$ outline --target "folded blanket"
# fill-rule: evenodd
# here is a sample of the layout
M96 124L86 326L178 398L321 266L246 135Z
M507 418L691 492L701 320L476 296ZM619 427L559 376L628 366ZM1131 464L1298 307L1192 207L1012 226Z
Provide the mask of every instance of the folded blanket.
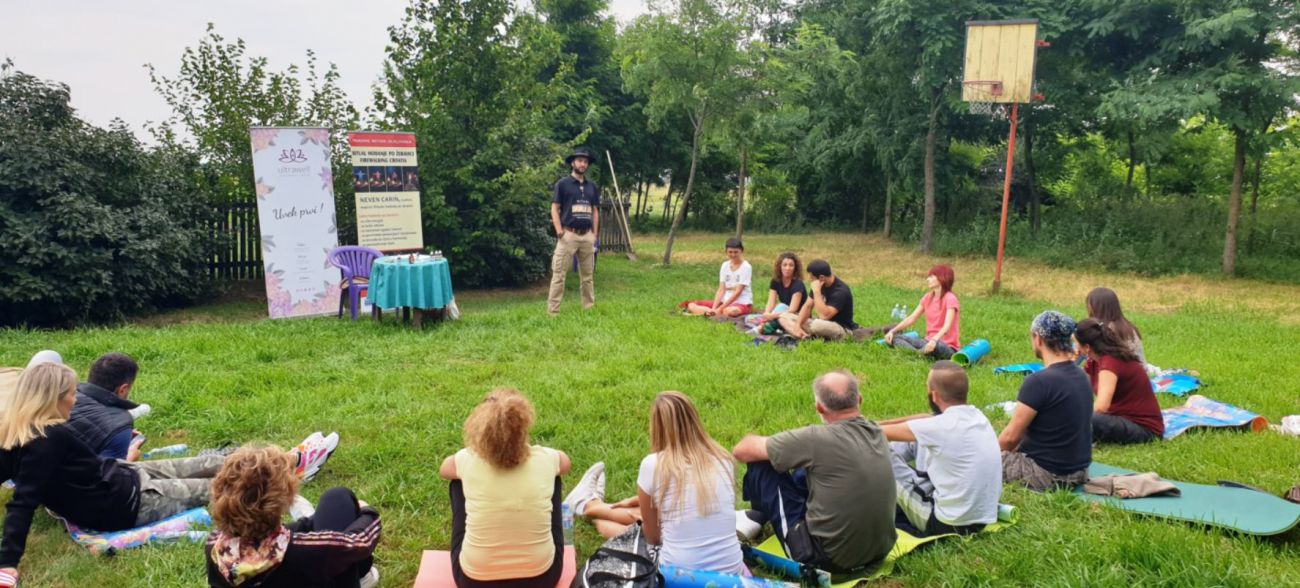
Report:
M1200 395L1192 395L1183 406L1162 410L1162 414L1165 425L1164 439L1171 439L1180 435L1193 428L1240 428L1258 432L1267 429L1268 421L1259 415L1232 405L1219 402Z
M1165 495L1170 496L1181 496L1181 490L1175 485L1162 479L1154 472L1143 473L1108 475L1089 479L1082 487L1085 493L1102 496L1112 496L1123 499Z

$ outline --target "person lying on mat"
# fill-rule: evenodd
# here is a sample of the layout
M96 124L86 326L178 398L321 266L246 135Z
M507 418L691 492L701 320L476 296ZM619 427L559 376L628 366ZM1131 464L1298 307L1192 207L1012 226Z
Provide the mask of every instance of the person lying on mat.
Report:
M806 299L806 288L801 278L802 272L802 262L794 252L783 252L778 256L773 271L773 277L769 285L769 294L768 301L762 314L763 322L776 320L785 310L801 308L803 303ZM780 304L785 306L784 310L778 310Z
M743 260L743 243L738 237L726 240L725 249L728 260L723 262L720 268L718 287L712 300L687 301L685 308L690 314L707 316L722 315L730 317L742 316L750 313L753 303L752 280L752 268L748 261Z
M263 588L369 588L377 585L379 572L373 565L373 553L380 540L381 528L378 512L356 499L349 489L338 487L327 490L322 494L315 510L288 524L281 522L294 504L300 481L295 474L296 456L273 446L242 448L229 455L212 481L211 513L214 527L206 542L205 555L208 584L213 588L233 588L237 586L255 586Z
M914 311L886 333L884 337L886 344L898 348L912 350L937 359L948 359L960 349L960 304L952 289L955 278L952 268L946 265L935 265L928 273L926 279L927 292L923 295ZM914 336L899 334L914 324L924 314L926 322L926 335L924 339Z
M1094 441L1126 444L1147 442L1161 438L1164 432L1164 423L1160 407L1143 364L1138 358L1134 349L1126 342L1114 324L1089 318L1079 324L1075 336L1079 346L1079 352L1088 356L1084 368L1090 380L1095 397L1091 419L1092 437Z
M1106 323L1115 333L1125 346L1130 347L1137 360L1142 363L1148 375L1153 377L1161 373L1161 368L1148 363L1145 356L1141 333L1135 325L1126 319L1116 292L1109 288L1099 287L1089 291L1085 301L1088 317Z
M487 394L466 419L463 431L465 448L444 459L438 473L449 482L452 513L452 533L451 560L453 580L458 588L485 587L510 587L529 588L556 585L563 570L563 533L561 515L561 477L572 469L568 456L562 451L530 444L530 431L536 418L531 403L515 389L497 389Z
M960 365L942 359L933 365L927 379L927 400L933 412L880 422L883 432L891 442L893 471L897 489L896 525L918 537L950 533L968 534L977 532L996 521L1002 484L1000 450L996 434L983 412L967 403L969 385L967 375ZM915 468L907 462L915 460Z
M148 412L148 406L130 401L128 397L133 389L139 369L138 364L128 355L111 351L97 358L90 368L87 381L77 386L77 400L67 424L72 433L103 458L136 461L140 458L140 447L145 437L136 434L134 426L136 416Z
M24 371L7 409L0 416L0 479L12 478L16 486L6 512L0 544L0 586L14 586L35 509L43 505L79 527L102 532L117 531L150 524L209 502L211 480L227 457L221 455L131 463L101 458L74 434L66 422L76 402L77 375L72 369L56 363L42 363ZM325 438L316 433L296 449L297 475L309 477L319 470L337 445L337 434Z
M743 496L753 509L744 513L749 522L738 517L737 531L753 537L768 520L789 558L837 574L868 574L878 568L895 543L895 491L889 445L879 426L862 417L858 379L842 369L821 375L813 381L814 407L824 424L779 433L771 437L747 435L733 449L734 458L749 465L742 482Z
M1026 377L1020 388L1011 420L999 437L1002 454L1003 481L1018 482L1032 490L1043 491L1058 487L1068 488L1086 481L1091 460L1091 435L1092 393L1087 374L1074 363L1073 335L1076 323L1063 313L1049 310L1038 315L1032 322L1030 336L1035 355L1046 365L1043 369Z
M780 325L788 334L801 339L815 337L833 341L848 337L858 326L853 319L853 295L847 284L834 275L828 262L817 258L808 264L810 297L797 312L794 307L779 317ZM817 318L811 316L815 310Z
M635 521L642 521L645 538L650 545L661 545L658 562L684 569L748 575L736 533L734 469L731 455L708 435L695 408L687 396L679 392L669 391L658 394L652 405L650 417L651 454L642 459L637 478L637 495L611 505L604 502L604 463L595 463L565 500L575 514L589 519L604 538L618 537Z

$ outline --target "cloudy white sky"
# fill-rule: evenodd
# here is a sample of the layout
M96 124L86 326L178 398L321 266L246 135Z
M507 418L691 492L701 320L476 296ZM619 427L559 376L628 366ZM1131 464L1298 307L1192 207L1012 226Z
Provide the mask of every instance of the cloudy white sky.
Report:
M73 105L86 120L102 126L119 116L139 135L144 122L166 119L170 110L154 93L143 64L152 63L164 74L176 71L183 48L197 44L210 21L227 40L242 38L250 55L267 57L273 69L281 69L292 63L305 64L305 50L312 49L322 63L333 62L339 66L344 90L359 107L369 102L370 85L380 73L389 26L400 22L407 0L0 0L0 62L9 57L19 70L70 85ZM611 0L611 13L622 23L645 11L644 0Z

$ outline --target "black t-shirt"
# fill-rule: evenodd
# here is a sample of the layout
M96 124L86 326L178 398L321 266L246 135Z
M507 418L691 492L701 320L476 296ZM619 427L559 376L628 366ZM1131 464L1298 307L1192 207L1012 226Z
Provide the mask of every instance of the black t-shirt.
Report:
M783 304L790 305L794 294L797 293L803 295L802 301L808 300L806 290L802 281L798 279L793 279L789 287L784 287L781 280L774 279L770 281L770 289L777 293L778 301ZM796 312L800 309L792 308L792 311Z
M570 174L559 179L554 186L552 202L560 204L560 218L562 226L575 229L586 230L593 228L593 216L599 205L599 189L594 183L588 180L580 182Z
M859 327L853 320L853 298L850 288L837 276L832 286L823 287L822 292L825 304L831 307L836 308L838 312L830 320L841 325L850 331Z
M1093 398L1090 381L1086 373L1071 361L1053 364L1027 377L1020 389L1017 400L1038 412L1029 426L1019 449L1043 468L1055 474L1065 475L1087 469L1091 463L1091 421Z

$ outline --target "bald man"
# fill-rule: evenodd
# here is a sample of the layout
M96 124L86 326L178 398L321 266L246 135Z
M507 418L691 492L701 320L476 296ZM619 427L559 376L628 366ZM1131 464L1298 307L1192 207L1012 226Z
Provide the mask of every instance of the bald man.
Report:
M862 417L858 379L842 370L823 374L813 381L814 409L824 423L777 434L771 437L748 435L733 448L734 458L748 464L742 489L753 510L738 515L738 532L749 517L755 527L769 520L788 557L836 574L866 575L877 569L894 545L895 485L888 442L878 425Z

